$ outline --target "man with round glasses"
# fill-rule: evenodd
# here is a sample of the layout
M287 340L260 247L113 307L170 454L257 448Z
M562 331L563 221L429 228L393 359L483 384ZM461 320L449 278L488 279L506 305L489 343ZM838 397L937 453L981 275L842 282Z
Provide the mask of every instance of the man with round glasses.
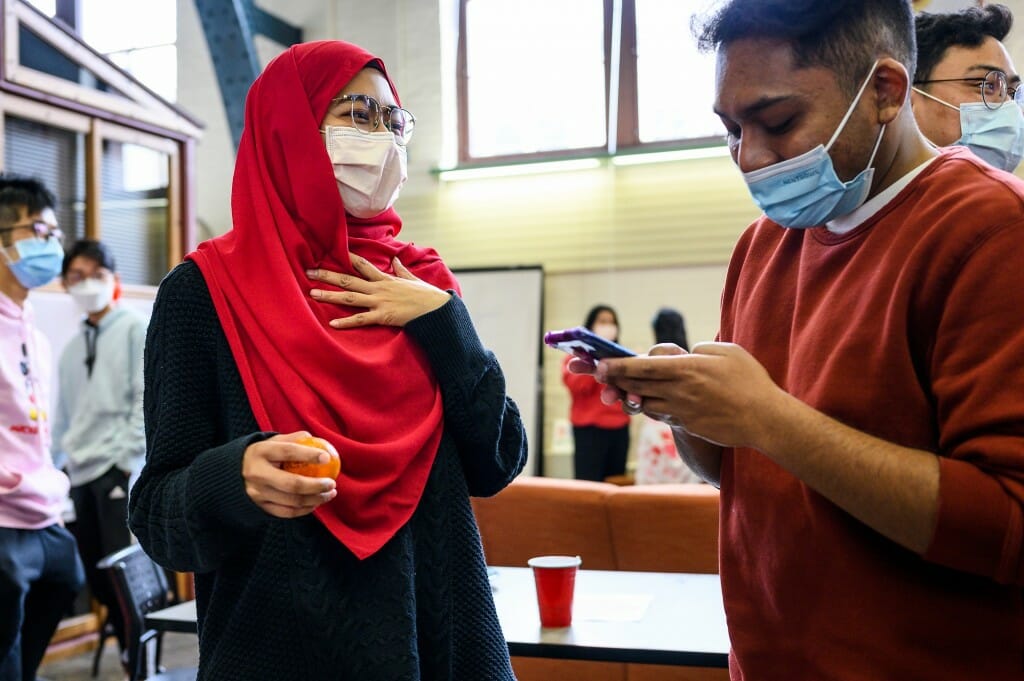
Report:
M44 285L60 274L63 257L60 231L56 225L53 195L37 180L0 174L0 681L32 679L59 621L84 583L84 574L73 537L63 526L61 515L69 490L69 478L54 467L50 452L49 392L52 363L50 346L42 332L35 327L27 298L30 289Z
M937 146L964 145L993 166L1012 172L1024 157L1024 89L1020 89L1021 79L1002 40L1006 37L1012 25L1012 15L1005 5L993 4L945 14L919 13L915 19L918 59L911 100L914 113L924 136Z

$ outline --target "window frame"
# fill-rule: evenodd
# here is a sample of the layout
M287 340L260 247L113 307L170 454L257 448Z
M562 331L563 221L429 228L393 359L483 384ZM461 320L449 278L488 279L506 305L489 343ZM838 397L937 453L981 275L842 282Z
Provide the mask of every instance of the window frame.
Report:
M641 142L639 130L639 98L637 45L636 0L621 0L621 37L619 55L619 73L615 140L608 139L603 146L480 157L471 156L469 152L469 116L466 9L469 0L459 0L456 66L456 90L458 125L457 163L460 168L574 159L579 158L676 150L714 146L724 146L724 130L722 135ZM611 55L613 43L612 31L614 0L603 0L604 37L605 128L608 132L611 107Z

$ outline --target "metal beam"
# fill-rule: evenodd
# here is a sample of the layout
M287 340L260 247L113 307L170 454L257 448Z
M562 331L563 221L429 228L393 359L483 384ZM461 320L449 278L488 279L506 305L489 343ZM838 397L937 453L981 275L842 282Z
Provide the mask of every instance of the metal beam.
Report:
M257 33L286 46L302 41L302 30L259 8L250 0L194 0L198 11L215 70L229 126L236 149L239 143L244 123L244 107L246 95L250 86L260 72L260 65L253 38Z
M256 6L249 0L242 1L251 8L251 16L254 33L262 35L279 44L286 47L301 42L303 33L301 28L292 25Z

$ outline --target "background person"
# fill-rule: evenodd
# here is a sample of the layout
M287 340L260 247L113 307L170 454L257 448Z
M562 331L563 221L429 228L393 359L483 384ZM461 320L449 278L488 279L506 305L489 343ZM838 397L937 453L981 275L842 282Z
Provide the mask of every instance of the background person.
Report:
M516 405L506 396L504 376L494 356L482 347L449 270L434 251L396 240L402 223L391 207L406 176L406 149L415 119L402 108L380 60L351 43L324 41L293 46L274 59L250 88L232 192L233 230L203 245L163 280L154 308L146 346L147 461L130 498L130 525L147 552L167 568L195 572L200 639L200 680L513 680L506 644L496 615L469 495L494 495L522 471L527 442ZM298 476L281 469L289 461L315 462L327 455L298 441L308 433L327 439L342 456L338 479Z
M703 483L702 478L686 465L676 450L674 434L669 424L648 415L642 421L637 444L635 478L636 484L681 483ZM684 317L679 311L672 308L660 308L652 320L655 344L670 344L685 351L689 348Z
M718 342L695 345L691 354L655 348L656 356L602 361L595 376L614 387L605 397L634 394L647 412L673 420L680 451L705 478L721 486L720 572L732 648L730 673L733 679L908 679L1020 679L1024 657L1024 373L1024 324L1024 256L1018 246L1024 223L1024 182L958 147L936 151L921 135L908 105L915 56L913 15L905 0L836 1L730 0L703 26L702 45L717 49L716 111L726 127L730 151L763 214L741 237L727 272Z
M569 372L567 366L573 356L565 356L562 366L562 379L570 394L570 421L573 427L574 445L574 470L576 479L596 481L603 481L610 476L616 476L625 474L629 443L629 416L616 406L604 404L600 398L601 387L588 376L583 376ZM585 317L584 327L607 340L618 342L619 328L617 315L613 308L602 304L593 307Z
M1024 153L1024 90L1019 90L1021 79L1002 41L1012 28L1012 15L1006 5L988 4L982 7L971 7L958 12L941 14L919 13L915 19L918 58L911 101L918 124L925 137L938 146L963 145L994 166L1012 172L1019 164Z
M130 478L141 469L146 447L143 413L143 352L147 323L131 309L117 305L120 294L120 281L112 254L104 244L88 238L76 242L63 258L62 283L84 316L79 333L67 343L60 358L58 377L60 389L53 434L54 460L64 461L71 483L71 496L75 506L74 532L92 595L105 606L123 652L125 645L123 619L108 576L94 567L101 558L130 544L132 538L127 526L127 504Z
M32 309L27 300L29 290L46 284L60 274L63 255L53 196L39 180L0 174L0 380L0 681L32 681L55 629L83 584L84 576L72 535L63 527L61 515L69 488L68 477L54 467L50 451L50 412L51 350L47 338L34 324Z

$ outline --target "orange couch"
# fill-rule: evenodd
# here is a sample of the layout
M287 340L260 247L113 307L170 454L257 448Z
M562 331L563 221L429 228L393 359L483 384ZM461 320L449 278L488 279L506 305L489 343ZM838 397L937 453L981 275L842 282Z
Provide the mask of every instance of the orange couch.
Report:
M504 566L525 566L529 557L547 554L581 555L584 569L717 573L718 516L718 491L711 486L682 484L621 487L606 483L522 476L495 497L472 499L488 564ZM593 681L728 681L728 670L515 657L512 664L520 681L580 680Z

